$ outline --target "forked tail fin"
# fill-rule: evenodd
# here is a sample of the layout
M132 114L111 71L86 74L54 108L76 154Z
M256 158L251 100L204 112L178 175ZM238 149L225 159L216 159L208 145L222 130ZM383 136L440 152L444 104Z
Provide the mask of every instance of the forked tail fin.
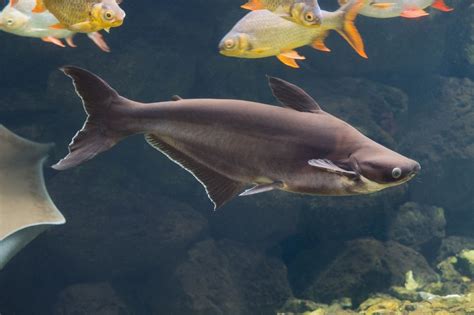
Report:
M340 8L339 10L343 12L341 21L340 25L335 29L351 46L360 56L364 58L368 58L365 51L364 44L359 32L356 27L354 23L355 19L367 0L352 0Z
M57 170L65 170L81 164L93 158L100 153L106 151L112 147L126 135L111 128L110 123L116 118L117 114L116 107L122 105L125 99L121 97L118 93L99 77L83 69L71 66L67 66L60 69L72 79L76 92L83 102L84 109L88 116L85 123L82 128L74 137L69 146L69 154L52 167Z

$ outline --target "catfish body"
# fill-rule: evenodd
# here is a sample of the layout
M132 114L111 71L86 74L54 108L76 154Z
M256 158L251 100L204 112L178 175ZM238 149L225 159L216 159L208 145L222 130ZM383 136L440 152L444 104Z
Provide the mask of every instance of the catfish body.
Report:
M271 78L270 82L275 95L287 108L240 100L196 99L144 104L125 99L98 77L82 69L67 66L63 71L72 78L89 116L83 128L76 136L70 146L70 154L53 167L61 171L76 166L110 148L125 137L135 134L145 134L148 142L175 162L193 174L204 186L215 207L219 207L239 193L246 195L277 189L291 192L320 195L349 195L370 193L406 182L421 169L418 163L388 149L366 137L350 125L323 111L315 101L301 89L282 80ZM250 184L255 187L243 192Z

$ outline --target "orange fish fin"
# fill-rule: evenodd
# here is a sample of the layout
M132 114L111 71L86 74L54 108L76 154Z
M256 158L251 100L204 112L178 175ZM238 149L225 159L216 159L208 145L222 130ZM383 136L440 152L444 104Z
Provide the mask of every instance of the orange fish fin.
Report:
M420 8L416 9L411 9L403 11L400 15L401 17L408 18L417 18L430 15L428 13L422 9L418 9Z
M330 50L325 44L325 42L324 42L327 36L327 32L326 35L322 37L317 38L312 44L311 46L315 49L320 51L327 52L331 52L331 48Z
M368 58L365 49L364 44L359 32L355 26L354 21L360 11L364 5L364 1L360 0L348 9L344 16L343 25L336 29L336 30L350 45L360 56L367 59Z
M17 3L18 5L19 0L10 0L10 6L12 7L16 5Z
M438 10L445 12L449 12L454 10L454 9L446 5L447 4L443 1L445 0L435 0L433 4L432 3L432 7Z
M299 66L295 60L293 59L280 54L276 56L282 63L290 67L295 68L299 68Z
M49 37L45 37L41 38L44 42L52 43L53 44L64 48L65 46L61 40L57 38L50 36Z
M289 58L299 60L303 60L307 59L305 57L298 54L299 53L293 50L289 50L289 51L280 52L282 53L279 55Z
M46 11L46 8L44 4L43 0L36 0L36 5L33 9L32 12L37 13L41 13Z
M58 29L56 30L66 29L66 26L65 25L61 23L59 23L49 26L50 29Z
M249 2L240 7L248 10L252 10L250 11L265 9L265 5L263 4L262 0L249 0Z
M388 9L392 8L395 4L396 3L385 2L383 3L375 3L371 4L371 6L379 9Z

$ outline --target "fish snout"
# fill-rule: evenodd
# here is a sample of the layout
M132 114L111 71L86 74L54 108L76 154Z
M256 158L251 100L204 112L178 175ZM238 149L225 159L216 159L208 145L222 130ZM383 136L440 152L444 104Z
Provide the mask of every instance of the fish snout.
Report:
M410 177L416 176L421 170L421 165L417 162L415 162L409 174Z
M413 171L415 174L419 173L421 170L421 166L417 161L413 169Z

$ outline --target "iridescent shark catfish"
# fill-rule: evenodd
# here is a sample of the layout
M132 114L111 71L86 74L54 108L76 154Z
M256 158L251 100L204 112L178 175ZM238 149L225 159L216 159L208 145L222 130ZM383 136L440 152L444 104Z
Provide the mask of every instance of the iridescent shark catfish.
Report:
M216 210L237 195L250 195L278 189L295 193L341 196L371 193L407 182L420 171L420 164L373 141L345 122L323 111L316 101L298 87L280 79L269 77L269 83L274 95L286 108L248 101L227 99L185 99L175 96L172 101L147 104L136 102L122 97L102 79L84 69L68 66L61 70L72 79L88 117L83 127L73 139L69 147L69 154L52 167L58 170L66 170L82 163L111 148L122 139L135 134L144 134L148 143L189 172L203 185Z
M50 226L64 224L66 220L51 200L45 187L42 168L52 144L38 144L22 138L9 131L4 126L0 125L0 270L25 246Z

